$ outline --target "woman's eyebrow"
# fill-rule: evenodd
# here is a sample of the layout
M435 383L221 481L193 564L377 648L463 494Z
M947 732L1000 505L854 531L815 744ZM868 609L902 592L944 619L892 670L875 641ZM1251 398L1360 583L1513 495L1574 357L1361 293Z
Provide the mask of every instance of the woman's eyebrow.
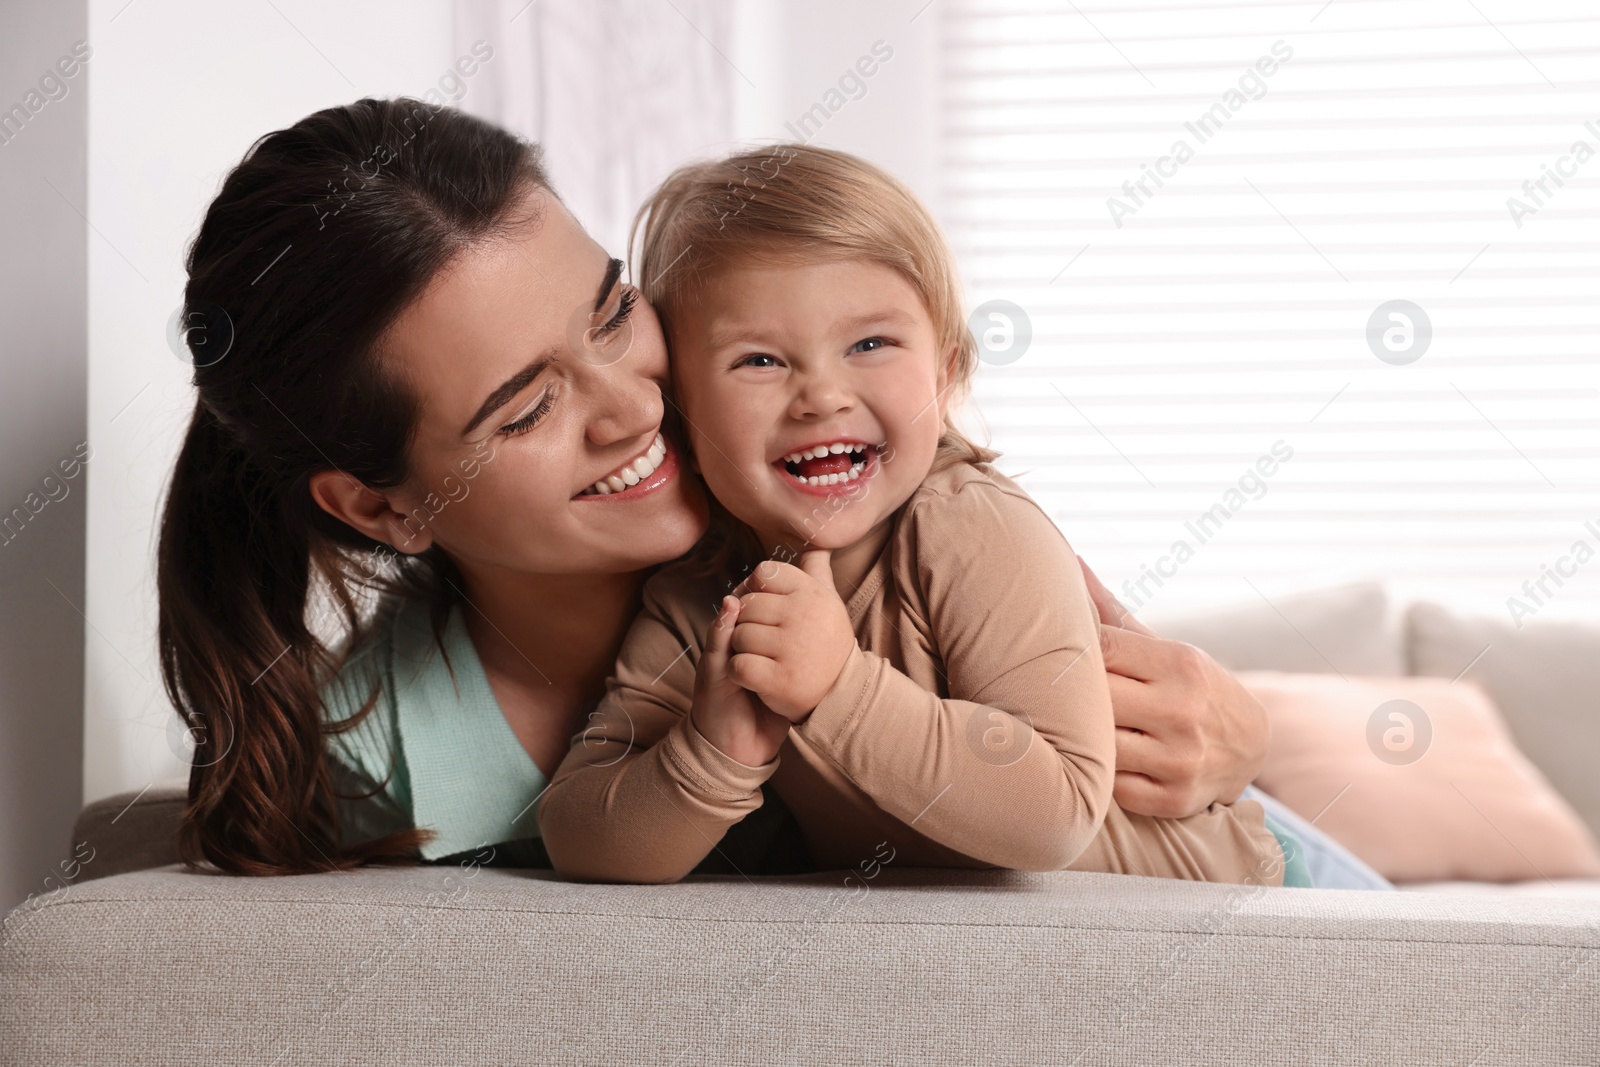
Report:
M468 435L493 413L513 399L557 358L558 350L553 346L491 392L462 431L463 438Z
M624 266L623 261L618 258L611 258L597 294L593 312L597 314L601 311L609 294L620 276Z
M462 437L467 436L490 415L511 400L536 378L558 356L558 349L552 347L491 392L462 431ZM609 261L598 290L593 312L598 314L623 271L624 263L620 258L613 257Z

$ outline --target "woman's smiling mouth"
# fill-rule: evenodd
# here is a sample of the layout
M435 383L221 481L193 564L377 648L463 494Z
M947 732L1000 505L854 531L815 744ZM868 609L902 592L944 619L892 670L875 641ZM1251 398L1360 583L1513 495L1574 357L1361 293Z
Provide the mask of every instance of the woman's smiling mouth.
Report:
M573 500L620 500L635 499L648 493L669 481L678 468L676 450L662 431L658 431L650 446L642 453L578 493Z

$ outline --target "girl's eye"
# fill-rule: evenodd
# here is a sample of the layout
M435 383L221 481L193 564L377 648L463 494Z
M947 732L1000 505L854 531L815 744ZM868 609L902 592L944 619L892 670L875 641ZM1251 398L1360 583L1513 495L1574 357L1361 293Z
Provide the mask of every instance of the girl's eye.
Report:
M604 340L613 335L627 323L639 297L639 291L631 285L622 289L617 312L606 323L594 329L593 334L597 340Z
M555 397L555 391L551 390L546 392L535 407L514 421L504 426L497 431L502 437L513 437L531 430L551 410Z
M761 353L753 353L740 359L735 365L736 367L749 366L761 368L774 367L778 365L777 359L769 354Z
M889 343L884 338L878 337L871 337L857 342L851 349L852 353L874 351L885 346Z

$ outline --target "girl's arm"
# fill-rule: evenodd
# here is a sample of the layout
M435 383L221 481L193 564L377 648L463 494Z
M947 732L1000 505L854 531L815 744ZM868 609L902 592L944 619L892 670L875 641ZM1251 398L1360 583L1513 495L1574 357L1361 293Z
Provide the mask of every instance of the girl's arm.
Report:
M706 689L718 684L717 659L725 663L731 623L716 631L709 612L690 612L686 602L661 590L662 574L647 586L645 607L630 629L606 694L553 777L537 811L540 830L554 868L565 877L589 881L656 883L680 880L713 850L729 828L762 805L761 786L779 765L775 754L788 730L729 733L727 717L706 716ZM725 754L700 730L702 725L740 755L770 755L761 766L748 766ZM712 644L702 654L696 630L709 631ZM693 717L698 679L702 700ZM737 735L741 748L728 742Z
M945 678L941 698L879 656L837 636L843 608L830 584L797 567L760 568L743 612L735 646L734 677L795 722L794 742L809 744L887 812L954 851L996 866L1030 870L1065 869L1095 840L1110 807L1114 770L1114 726L1097 625L1075 556L1049 519L1024 495L979 479L945 492L923 490L909 505L892 542L893 580L900 588L885 620L858 622L905 649L908 660L928 655ZM835 673L816 697L817 665Z

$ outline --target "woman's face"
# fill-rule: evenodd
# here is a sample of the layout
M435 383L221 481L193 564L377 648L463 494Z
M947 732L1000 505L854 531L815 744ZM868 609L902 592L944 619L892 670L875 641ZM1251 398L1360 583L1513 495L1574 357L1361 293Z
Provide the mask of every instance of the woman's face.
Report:
M409 553L438 543L472 579L538 574L619 573L640 570L683 554L702 536L708 522L703 489L682 461L675 431L664 425L667 352L658 319L636 290L620 283L620 265L592 240L554 195L537 189L530 200L535 220L478 244L457 257L389 329L379 347L421 406L411 453L412 478L389 497L388 542Z

